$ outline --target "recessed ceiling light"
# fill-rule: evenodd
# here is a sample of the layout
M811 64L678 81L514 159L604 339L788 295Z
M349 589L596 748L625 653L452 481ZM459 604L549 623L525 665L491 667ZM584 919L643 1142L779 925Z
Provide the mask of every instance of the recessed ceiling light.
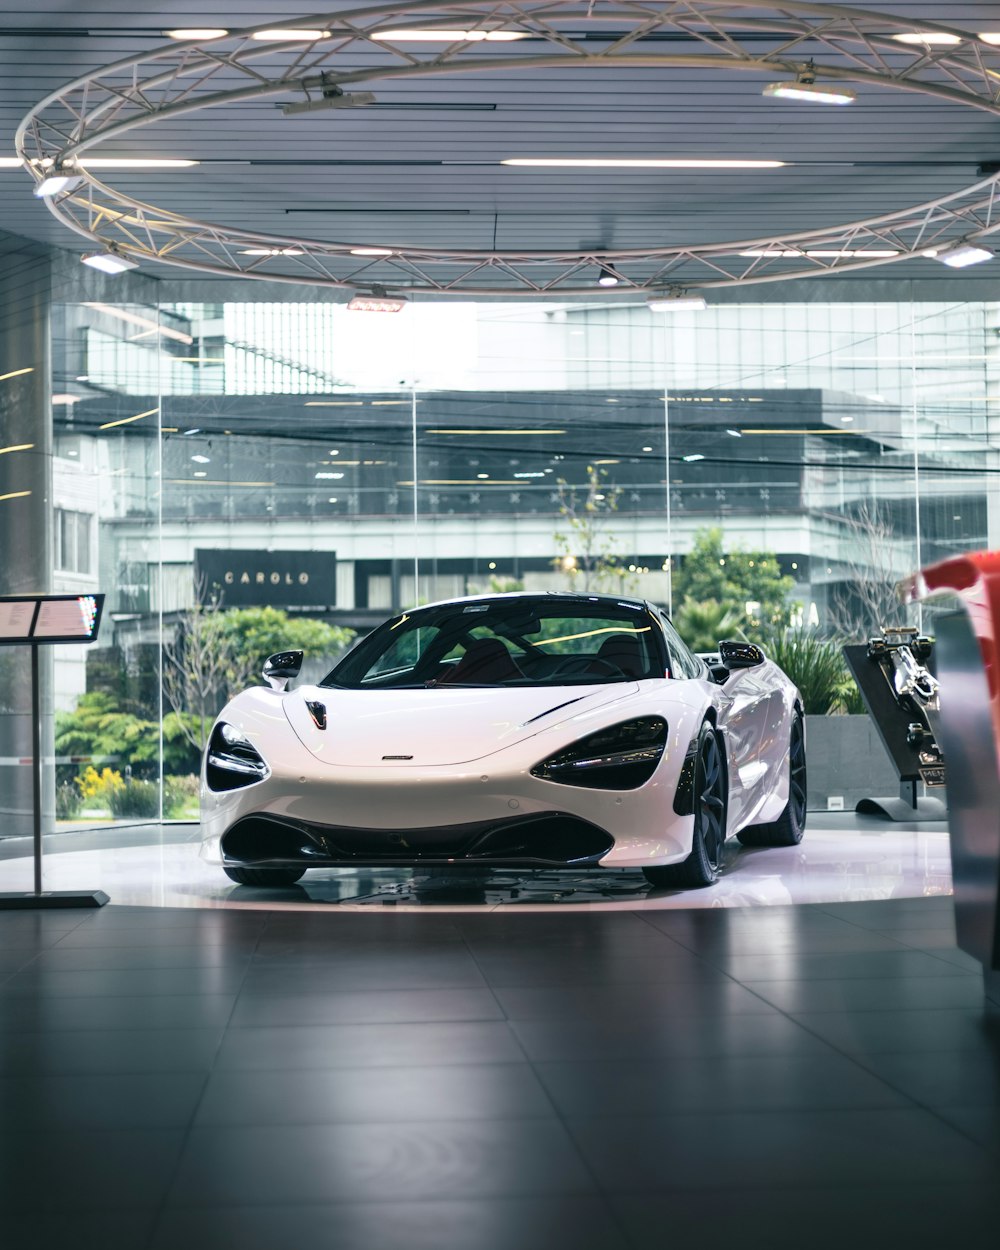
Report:
M622 168L655 169L663 168L712 170L719 169L769 169L785 167L786 162L777 160L666 158L583 158L515 157L502 159L499 164L509 166L565 168L599 168L618 169Z
M835 105L846 105L856 102L856 93L852 88L838 86L828 83L820 85L810 81L799 80L795 81L771 83L764 86L762 93L765 97Z
M210 462L210 458L201 454L196 454L191 456L192 461L199 464L206 464Z
M694 462L702 460L706 457L700 453L693 453L695 454L685 455L681 459L686 462Z
M952 46L962 43L962 38L957 35L942 31L915 31L895 34L891 37L898 42L910 45L939 46Z
M359 247L350 249L350 254L357 256L391 256L393 253L391 249L378 247Z
M279 28L270 28L253 32L250 37L257 41L314 41L331 38L330 31L311 29Z
M383 30L372 32L370 37L377 40L397 42L505 42L514 41L530 37L529 32L502 29L482 30L456 29L400 29Z
M196 167L200 161L187 158L160 158L88 157L80 157L77 163L81 168L89 170L171 169Z
M221 28L177 28L163 31L164 35L169 38L182 41L195 40L201 41L222 38L229 34L228 30Z
M303 254L302 249L290 248L258 248L241 250L240 254L247 256L258 256L262 257L273 256L299 256Z

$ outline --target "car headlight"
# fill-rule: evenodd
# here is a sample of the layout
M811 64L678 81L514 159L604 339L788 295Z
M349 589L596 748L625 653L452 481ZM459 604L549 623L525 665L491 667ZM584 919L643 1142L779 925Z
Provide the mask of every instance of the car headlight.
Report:
M268 765L247 736L234 726L220 721L214 728L208 745L206 763L206 779L209 789L216 791L227 791L251 785L266 778L269 772Z
M531 776L563 784L607 790L636 789L651 778L665 750L668 726L661 717L643 717L618 724L585 737L547 758L531 770Z

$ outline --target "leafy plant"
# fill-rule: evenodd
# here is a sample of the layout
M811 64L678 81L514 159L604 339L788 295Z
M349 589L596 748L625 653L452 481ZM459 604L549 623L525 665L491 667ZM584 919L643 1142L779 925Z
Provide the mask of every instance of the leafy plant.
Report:
M75 819L79 814L83 805L83 797L78 787L70 782L63 782L56 787L55 798L55 807L57 820L67 821Z
M774 552L748 550L741 547L724 548L722 528L704 528L695 533L693 548L673 575L674 602L689 598L701 604L709 600L729 606L747 628L775 629L787 624L789 617L788 595L794 585L793 578L782 574Z
M721 640L729 638L746 639L740 625L740 618L733 609L712 599L699 602L688 596L673 614L672 621L684 641L694 652L715 652Z
M820 638L806 629L781 631L768 631L762 634L760 641L766 653L787 675L800 690L805 713L820 715L846 711L851 698L850 687L856 687L848 671L838 643Z
M155 722L121 711L114 696L106 691L96 690L81 695L73 712L57 712L55 728L56 755L88 757L98 764L113 764L122 769L129 766L135 775L150 779L158 775L160 728ZM196 771L199 757L187 740L181 720L176 713L169 713L163 720L164 764L167 770L177 773ZM59 766L61 779L70 780L67 766Z
M109 804L112 815L118 818L131 817L145 819L156 818L159 814L159 787L151 782L140 780L133 780L109 788Z
M181 776L166 776L164 788L164 815L170 819L198 818L199 777L192 774Z

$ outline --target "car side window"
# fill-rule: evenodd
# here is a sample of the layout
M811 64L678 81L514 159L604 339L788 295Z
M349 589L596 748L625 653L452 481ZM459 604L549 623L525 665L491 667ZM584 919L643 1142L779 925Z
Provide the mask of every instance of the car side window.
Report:
M704 672L704 665L690 650L682 640L673 626L665 617L661 617L668 653L670 659L671 675L677 678L694 678L702 676Z

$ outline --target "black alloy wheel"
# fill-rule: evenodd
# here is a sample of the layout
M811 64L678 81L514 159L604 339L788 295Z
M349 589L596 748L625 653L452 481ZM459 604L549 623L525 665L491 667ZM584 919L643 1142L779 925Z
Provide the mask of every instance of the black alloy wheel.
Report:
M736 836L742 845L750 847L771 847L794 846L801 842L806 824L807 802L807 768L804 727L801 713L795 711L789 733L789 798L785 808L774 822L749 827L740 831Z
M652 885L673 888L704 888L717 880L723 865L727 820L728 780L720 742L712 725L706 721L702 726L697 743L694 781L695 811L691 853L682 863L642 869L646 878Z

